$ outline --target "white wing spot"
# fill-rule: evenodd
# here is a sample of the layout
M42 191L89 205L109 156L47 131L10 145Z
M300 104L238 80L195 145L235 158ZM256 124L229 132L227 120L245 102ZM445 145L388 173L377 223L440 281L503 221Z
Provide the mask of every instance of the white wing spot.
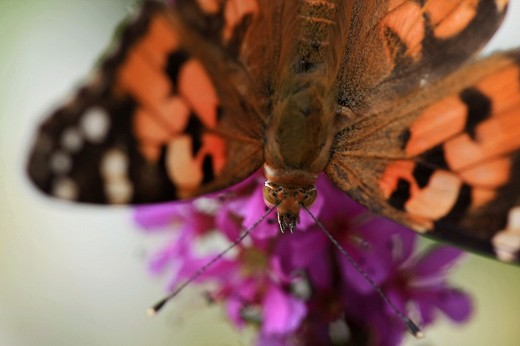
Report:
M110 120L108 115L105 111L101 109L96 107L88 110L82 117L80 121L80 128L84 135L86 139L95 143L99 143L104 140L108 132L110 125Z
M79 192L76 183L72 179L68 178L58 178L53 185L52 194L57 197L63 199L69 200L73 200L77 199Z
M61 140L61 144L63 148L69 152L75 153L79 151L83 146L84 142L80 132L75 128L68 128L62 133Z
M127 174L128 164L128 159L126 155L122 150L116 149L112 149L107 151L103 157L100 168L100 172L103 177L109 178L113 176L122 176Z
M57 151L51 156L50 161L50 166L53 172L58 175L65 174L69 172L72 166L72 161L69 155L62 151Z
M496 234L492 239L492 243L497 257L502 261L511 262L519 259L520 251L520 205L511 209L508 216L508 223L505 230L503 230Z
M133 187L131 182L128 178L128 167L129 163L127 155L122 150L116 149L111 149L105 153L101 162L100 173L104 180L104 190L110 203L116 204L120 204L129 202L133 194Z
M125 177L116 177L118 178L113 178L108 181L105 181L105 192L109 199L110 203L115 204L121 204L128 203L133 193L133 188L130 180Z

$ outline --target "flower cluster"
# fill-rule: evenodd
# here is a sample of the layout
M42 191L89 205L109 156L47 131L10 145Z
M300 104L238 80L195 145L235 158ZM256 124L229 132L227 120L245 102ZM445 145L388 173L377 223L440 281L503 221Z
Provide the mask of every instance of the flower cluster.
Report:
M258 345L320 344L395 345L400 343L406 332L402 322L368 282L337 249L307 213L302 210L300 223L293 234L279 232L275 211L229 253L204 271L195 282L215 282L217 288L211 295L211 299L224 303L230 320L239 328L247 324L259 325ZM449 286L446 280L447 270L460 258L461 252L447 247L436 247L421 256L413 256L416 234L385 219L374 217L330 183L324 175L317 182L318 198L310 210L339 243L383 291L396 307L409 314L424 327L432 323L438 310L457 323L469 319L471 304L467 295ZM242 183L224 192L188 202L137 208L134 219L147 230L160 229L172 232L172 241L152 258L151 269L153 273L171 272L170 290L183 282L221 251L217 250L201 254L201 245L217 235L228 243L235 241L243 231L257 222L266 211L261 192L265 179L259 172Z

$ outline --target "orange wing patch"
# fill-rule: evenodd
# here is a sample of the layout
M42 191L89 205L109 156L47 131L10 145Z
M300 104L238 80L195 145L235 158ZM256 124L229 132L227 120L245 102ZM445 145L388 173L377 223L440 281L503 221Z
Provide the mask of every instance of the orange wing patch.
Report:
M388 166L382 176L379 186L384 196L389 202L393 206L408 213L414 221L430 229L432 225L430 221L438 219L448 214L455 204L462 185L462 180L454 174L445 170L438 170L432 173L427 182L424 186L418 182L415 176L416 172L416 164L411 161L404 160L397 161Z
M193 155L194 138L186 135L178 137L171 140L168 145L167 151L166 162L168 174L171 180L180 186L178 191L179 197L183 198L191 196L196 189L206 180L213 178L212 174L218 174L224 166L225 162L225 148L224 143L221 138L211 134L203 134L201 142L201 148ZM207 172L214 172L209 174Z
M520 89L520 69L516 66L507 68L483 79L476 86L484 94L488 96L491 101L493 115L498 117L516 111L520 100L520 96L518 92Z
M462 170L508 153L520 148L520 135L511 129L520 128L520 120L517 115L512 114L511 116L488 120L480 125L476 130L477 140L472 139L470 135L466 133L461 134L444 144L444 149L446 153L446 160L450 168L456 171Z
M159 15L152 18L147 32L141 41L133 47L132 52L137 55L141 55L146 57L146 60L154 66L159 67L164 67L166 64L167 53L179 47L180 43L176 32L172 30L171 26L166 17L162 15Z
M415 221L433 222L448 215L455 207L475 210L493 201L497 194L497 190L510 182L512 178L513 164L511 154L520 149L520 119L517 112L520 107L520 70L516 64L512 64L507 67L483 78L472 87L464 89L457 94L447 96L423 110L421 115L413 122L408 132L404 150L408 160L395 161L388 166L380 179L379 187L383 195L393 207L408 213Z
M145 105L156 113L161 113L163 105L172 91L172 87L165 74L163 73L168 53L179 47L179 40L176 33L172 30L167 18L163 15L158 15L151 18L151 24L147 33L143 35L140 42L129 52L126 60L118 70L117 87L125 93L131 94L141 103Z
M465 29L468 25L476 16L479 0L458 0L460 1L447 0L427 1L423 7L417 2L404 0L390 2L389 7L389 13L382 19L381 24L382 36L388 35L386 30L391 30L391 32L397 36L406 47L404 55L410 57L416 62L421 58L422 43L426 36L427 27L430 27L433 32L434 37L438 39L446 39L455 36ZM397 53L396 48L396 44L387 38L385 38L387 54L390 60L394 61Z
M225 144L222 138L206 133L216 128L220 109L217 93L208 73L200 61L189 56L180 46L179 39L165 16L161 15L153 18L148 32L141 38L141 42L128 54L128 58L119 70L118 86L122 91L131 95L139 101L133 125L142 155L152 162L157 163L165 149L165 164L168 176L178 188L178 195L184 197L205 181L212 178L220 172L225 162Z
M258 13L259 8L256 0L232 0L228 1L216 0L196 0L197 4L202 11L209 15L215 15L222 10L222 3L225 3L225 8L223 9L225 22L225 28L223 31L223 36L224 42L228 42L236 26L248 15L253 15Z
M133 127L137 138L141 140L140 148L143 155L149 160L156 163L160 157L161 147L170 140L180 133L187 125L190 115L189 108L180 97L172 96L163 105L165 112L160 114L156 114L146 109L142 108L136 111ZM175 115L175 117L169 116L170 115Z
M248 16L252 16L257 14L259 10L258 5L256 0L231 0L226 2L224 12L225 23L225 27L223 31L223 38L224 42L228 43L231 39L234 32L237 26Z
M467 109L464 103L456 96L448 96L442 100L428 107L423 113L412 125L410 129L410 137L406 146L405 151L408 156L414 156L434 147L456 134L462 131L466 122Z
M380 23L380 34L384 43L386 54L391 66L395 66L397 59L410 58L415 64L423 58L423 46L427 40L431 45L433 41L440 42L451 39L461 34L477 18L479 7L484 1L480 0L436 0L423 2L406 0L391 0L388 5L388 12L382 19ZM507 1L501 0L494 3L485 3L492 10L490 5L494 5L499 13L504 11Z
M256 109L256 100L250 96L252 88L240 60L240 53L255 13L258 9L256 1L220 0L177 0L173 6L166 6L162 1L143 1L140 11L122 27L113 50L101 61L95 79L83 86L69 103L57 109L40 127L37 143L34 147L28 168L29 174L41 190L60 198L93 203L152 203L194 196L224 188L242 180L260 167L263 161L262 151L264 118ZM234 81L225 82L214 78L228 75L231 65L235 77L244 81L239 85ZM224 42L227 34L230 41Z
M479 4L479 0L461 0L457 1L449 0L443 0L439 1L431 1L427 2L424 8L430 19L433 27L434 37L441 39L447 39L456 35L466 28L469 23L473 20L477 13L477 8Z
M194 111L205 126L209 128L214 128L217 124L217 114L219 103L215 89L208 74L202 64L197 60L193 59L189 59L180 68L178 79L178 91L182 98L189 104L190 108Z
M196 1L198 5L205 13L210 14L218 14L216 13L220 10L221 4L221 0L196 0Z
M509 159L504 157L503 157L485 162L460 171L460 175L465 182L473 186L483 186L489 188L496 188L506 184L511 177L509 173L511 168L511 163Z
M425 36L425 26L421 8L418 3L410 1L404 1L398 7L393 3L394 8L384 17L381 23L381 34L385 43L385 47L388 59L393 62L399 53L399 46L388 36L390 35L388 31L397 36L406 47L404 55L409 57L416 61L420 60L421 47L421 43Z

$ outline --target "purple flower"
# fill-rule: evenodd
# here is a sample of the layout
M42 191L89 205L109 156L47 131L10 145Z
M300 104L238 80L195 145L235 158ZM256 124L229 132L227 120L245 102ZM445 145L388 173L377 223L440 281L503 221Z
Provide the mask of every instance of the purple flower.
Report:
M472 309L469 297L464 293L454 288L450 287L446 280L446 272L461 257L462 251L447 247L434 247L421 257L399 256L391 262L390 268L385 278L379 284L387 296L399 310L413 315L423 328L429 325L434 321L435 311L441 311L454 322L462 323L469 318ZM350 298L345 301L345 311L347 318L368 329L371 340L369 345L397 345L402 341L404 328L400 320L396 318L395 312L375 292L357 291L355 285L344 284L344 297Z
M450 287L446 280L446 272L452 267L462 254L460 250L449 247L436 247L430 249L424 256L406 261L406 259L396 262L384 285L389 296L394 297L394 302L402 306L409 300L414 301L418 308L423 325L430 325L434 319L435 310L441 311L454 322L463 322L469 317L471 310L471 302L465 294L456 289Z
M231 321L239 328L247 324L259 325L258 345L325 344L349 335L359 345L398 345L405 332L402 322L366 280L334 245L306 211L301 210L301 221L294 234L280 234L274 212L228 254L208 268L195 282L213 281L218 287L211 295L212 299L223 303ZM378 286L382 287L390 300L404 313L416 312L423 326L432 323L438 310L456 322L463 322L470 316L471 307L469 299L464 293L450 287L446 280L447 271L458 259L461 253L449 248L437 248L420 258L412 256L415 246L415 234L385 219L374 217L330 183L324 175L317 182L318 198L310 210L331 234ZM229 244L238 238L241 231L252 226L267 211L261 194L265 179L261 173L257 173L243 182L223 192L186 203L168 204L136 209L135 221L148 230L159 229L172 233L172 241L152 258L151 269L153 273L173 272L168 286L170 290L186 280L222 250L200 252L201 243L217 235ZM341 331L333 333L334 326Z

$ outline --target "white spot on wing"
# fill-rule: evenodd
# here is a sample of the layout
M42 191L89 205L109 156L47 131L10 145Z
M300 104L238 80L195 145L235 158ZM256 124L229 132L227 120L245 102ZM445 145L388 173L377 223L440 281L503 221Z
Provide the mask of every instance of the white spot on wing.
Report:
M77 199L79 192L76 183L72 179L68 178L58 178L53 185L52 194L57 197L63 199L69 200L73 200Z
M100 168L101 175L108 178L113 177L126 175L128 167L128 159L126 155L122 150L116 149L112 149L107 151L103 157Z
M80 132L75 128L68 128L62 133L61 140L61 144L63 148L67 151L74 153L78 151L82 148L83 144L83 139Z
M118 149L111 149L105 153L102 159L100 169L100 173L104 180L104 190L110 203L119 204L128 203L133 195L133 186L131 182L128 178L128 168L129 162L126 153Z
M419 80L419 85L420 87L424 87L428 85L429 84L430 76L430 75L426 73L422 75L420 81Z
M513 229L520 229L520 206L518 206L513 208L509 211L508 220L508 228Z
M80 128L86 139L90 141L95 143L99 143L104 140L108 132L110 125L110 120L108 114L103 110L99 108L95 107L88 110L82 117L80 121Z
M113 178L108 181L105 181L105 192L109 199L110 203L117 204L123 204L129 202L133 192L133 188L131 182L125 177L116 177L118 178Z
M492 242L496 255L500 260L508 262L518 260L520 253L520 205L511 209L508 216L508 223L505 230L503 230L498 233L492 238Z
M72 166L72 161L69 155L62 151L57 151L51 156L50 161L50 166L53 172L54 173L60 175L65 174L69 172Z

